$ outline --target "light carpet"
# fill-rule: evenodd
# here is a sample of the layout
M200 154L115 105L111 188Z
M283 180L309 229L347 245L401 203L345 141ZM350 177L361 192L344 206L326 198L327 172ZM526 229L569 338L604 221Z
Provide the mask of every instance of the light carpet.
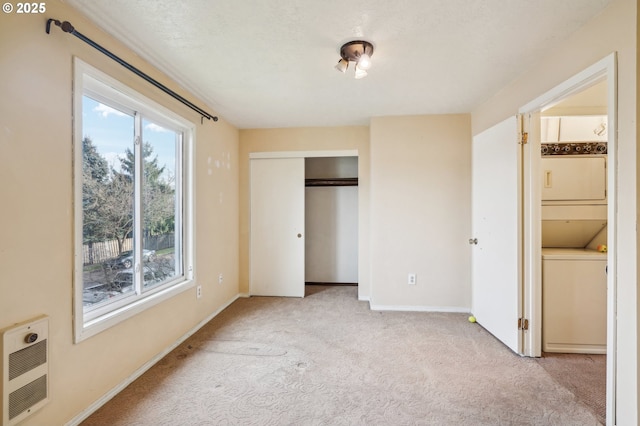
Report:
M601 423L605 424L606 414L606 355L553 353L543 353L541 358L535 359L553 379L573 393L580 400L592 409Z
M567 389L552 379L534 359L518 357L477 324L470 324L465 314L370 311L368 303L357 301L357 287L307 286L307 297L302 299L266 297L239 299L85 421L83 425L461 425L599 425L596 416Z

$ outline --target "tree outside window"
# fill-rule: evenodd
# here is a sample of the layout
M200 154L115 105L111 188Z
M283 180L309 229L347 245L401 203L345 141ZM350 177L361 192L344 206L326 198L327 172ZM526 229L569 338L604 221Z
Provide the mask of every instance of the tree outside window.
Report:
M83 96L82 183L83 301L86 308L108 304L131 294L139 295L182 274L181 250L181 193L180 184L182 134L143 117L138 113L131 114L87 96Z

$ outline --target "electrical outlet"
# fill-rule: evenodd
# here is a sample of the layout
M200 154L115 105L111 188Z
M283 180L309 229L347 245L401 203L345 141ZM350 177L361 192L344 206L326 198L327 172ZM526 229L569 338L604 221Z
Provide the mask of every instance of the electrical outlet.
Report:
M202 289L201 285L198 285L196 288L196 295L197 299L200 299L202 296Z
M408 285L416 285L417 277L415 273L409 273L408 276Z
M221 284L223 283L223 275L221 272L218 277L218 283Z

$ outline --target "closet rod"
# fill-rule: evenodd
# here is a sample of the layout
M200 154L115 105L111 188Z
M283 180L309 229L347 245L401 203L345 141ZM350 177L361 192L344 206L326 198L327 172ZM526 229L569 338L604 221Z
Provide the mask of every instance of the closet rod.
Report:
M305 186L310 187L333 186L358 186L358 178L306 178L305 181Z
M55 19L48 19L46 25L46 33L50 34L51 23L53 23L61 28L63 32L71 33L83 41L137 75L188 107L197 112L203 117L217 122L219 118L210 114L156 80L132 65L122 59L76 30L70 22L66 21L62 22Z

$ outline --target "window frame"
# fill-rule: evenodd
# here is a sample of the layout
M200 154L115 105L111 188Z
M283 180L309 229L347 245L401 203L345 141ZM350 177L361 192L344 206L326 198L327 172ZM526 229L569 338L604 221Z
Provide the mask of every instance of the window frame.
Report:
M74 342L78 343L115 325L192 287L195 285L194 269L194 190L194 168L195 124L148 98L131 88L74 56L73 105L73 159L74 241L73 247L74 257L73 286ZM176 183L177 201L180 205L180 224L178 228L182 241L175 243L181 245L182 274L150 290L141 291L140 295L136 292L111 303L85 309L83 301L83 226L82 183L83 151L82 147L83 131L83 99L84 95L133 115L136 122L140 122L144 119L152 121L182 135L181 140L182 149L177 149L177 159L182 170L179 179L181 184ZM141 253L136 253L136 259L140 264ZM141 223L137 223L138 232Z

